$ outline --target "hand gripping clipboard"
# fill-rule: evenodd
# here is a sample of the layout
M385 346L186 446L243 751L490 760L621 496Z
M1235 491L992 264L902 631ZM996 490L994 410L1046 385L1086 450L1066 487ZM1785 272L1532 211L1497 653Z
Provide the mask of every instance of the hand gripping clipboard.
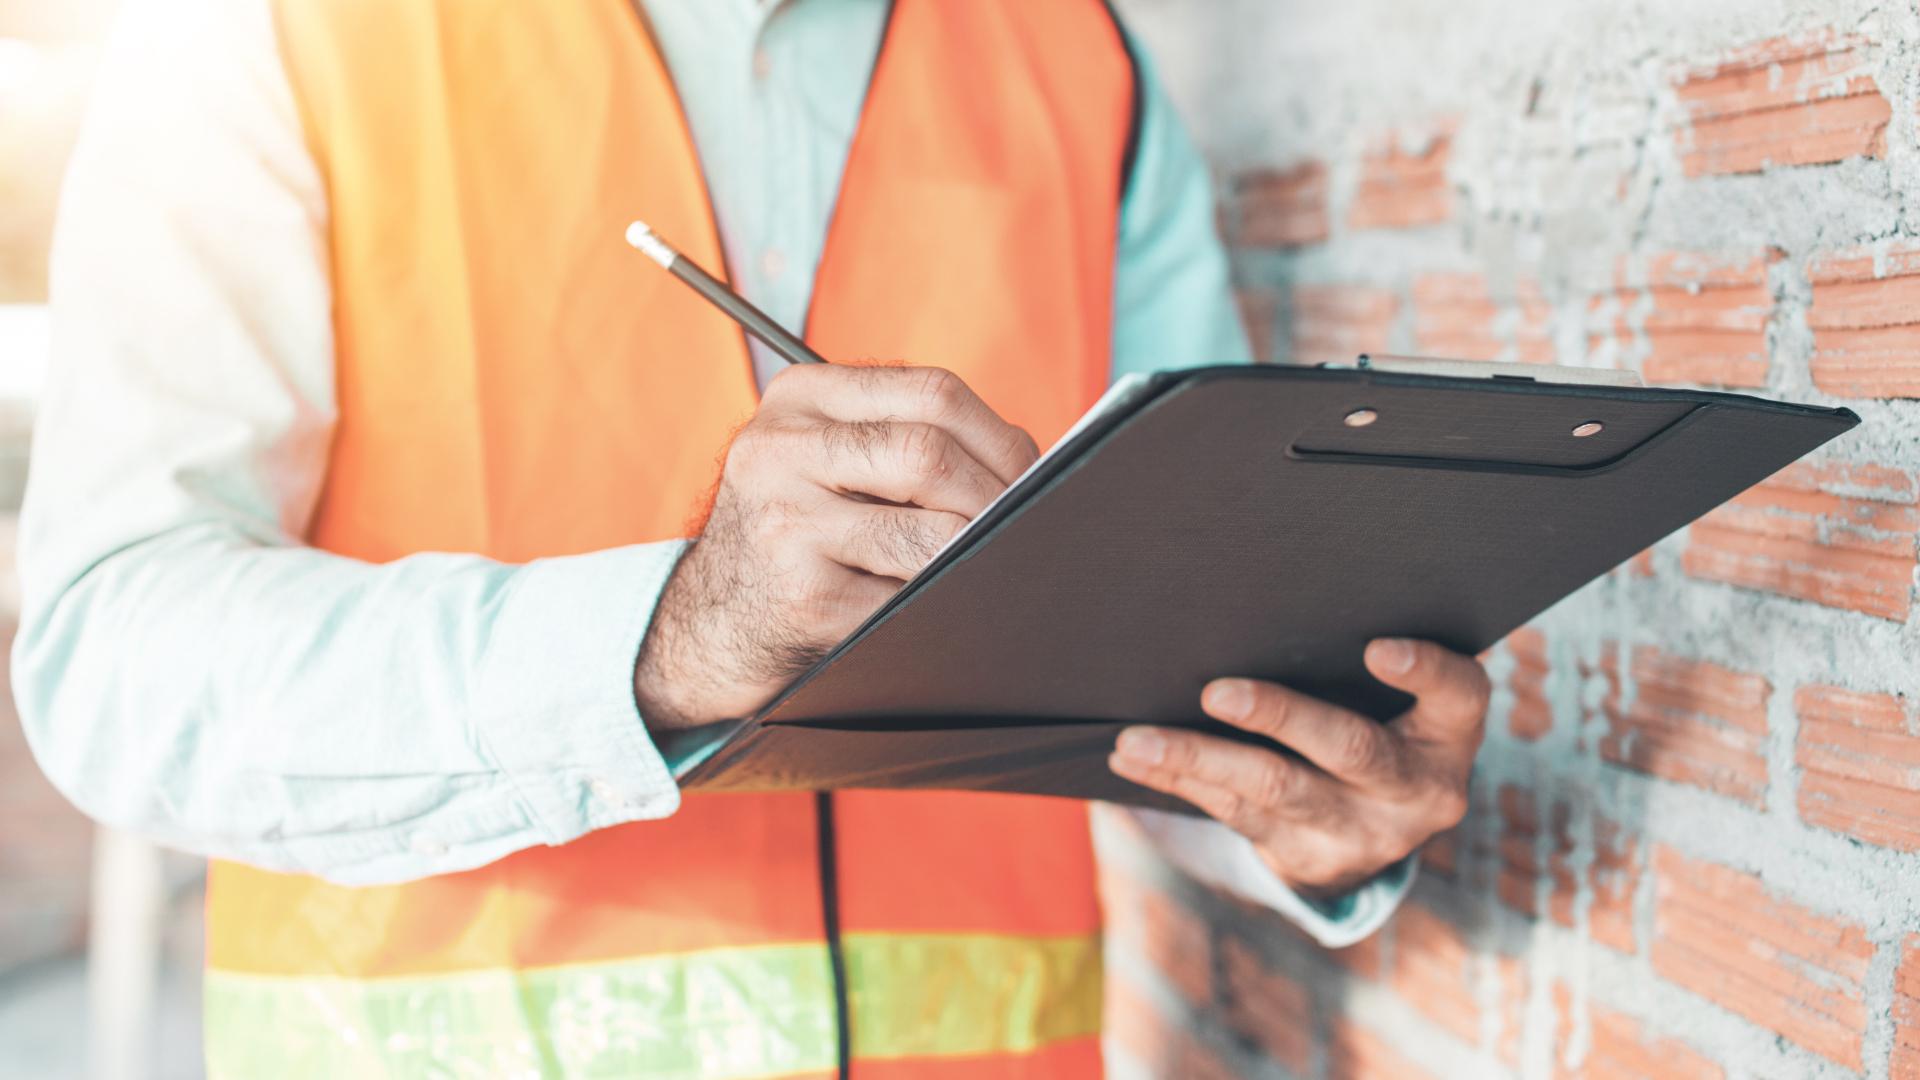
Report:
M1858 423L1851 411L1783 404L1732 394L1353 370L1261 366L1204 368L1151 376L1121 405L1078 429L871 618L758 714L712 737L717 747L680 781L690 791L874 788L961 789L1103 799L1191 812L1191 807L1117 778L1105 764L1118 730L1133 722L1175 725L1250 739L1198 711L1199 690L1213 677L1236 674L1277 681L1384 720L1400 713L1408 699L1364 672L1362 648L1374 636L1422 637L1474 655L1596 577Z

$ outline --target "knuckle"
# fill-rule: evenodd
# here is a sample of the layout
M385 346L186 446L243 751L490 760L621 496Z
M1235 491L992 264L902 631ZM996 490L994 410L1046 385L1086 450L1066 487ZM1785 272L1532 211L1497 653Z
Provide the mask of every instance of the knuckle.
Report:
M1382 753L1377 729L1371 727L1371 721L1357 719L1344 726L1335 738L1331 750L1336 768L1347 772L1368 772L1379 764Z
M948 438L939 428L929 424L908 423L897 425L898 453L901 466L913 476L925 479L939 479L950 470L950 447Z
M1273 807L1289 804L1296 796L1299 786L1297 773L1279 760L1265 763L1255 776L1255 795L1262 805Z
M1222 823L1237 827L1243 825L1247 819L1247 801L1237 792L1223 790L1209 795L1200 808Z
M947 415L960 408L969 392L963 380L953 372L940 368L916 369L917 385L915 389L918 396L933 415Z
M774 438L770 425L763 422L753 422L738 430L728 446L722 471L730 475L743 470L752 470L765 458L768 445Z

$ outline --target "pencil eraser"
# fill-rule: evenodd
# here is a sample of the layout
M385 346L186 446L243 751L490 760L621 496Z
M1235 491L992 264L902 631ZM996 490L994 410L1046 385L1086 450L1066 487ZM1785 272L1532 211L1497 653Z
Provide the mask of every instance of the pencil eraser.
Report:
M669 267L675 257L675 252L656 235L644 222L636 220L627 227L625 238L627 243L664 267Z

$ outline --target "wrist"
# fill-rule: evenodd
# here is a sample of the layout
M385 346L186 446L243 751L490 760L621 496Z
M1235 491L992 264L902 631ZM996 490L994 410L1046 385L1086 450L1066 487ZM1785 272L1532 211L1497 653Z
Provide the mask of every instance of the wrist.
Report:
M688 676L674 660L678 652L676 644L683 636L674 614L681 606L679 594L684 591L686 568L692 552L691 546L681 557L665 585L636 657L633 678L634 700L643 723L649 731L659 733L683 730L705 722L695 701L686 693Z
M696 726L702 722L689 714L685 708L674 703L669 688L670 682L650 672L644 651L636 667L634 681L634 698L640 717L648 730L656 733L676 731Z
M677 634L667 602L663 600L661 607L643 640L635 666L633 684L635 702L643 723L652 733L667 733L699 726L721 717L706 715L697 693L690 693L693 677L683 664L675 663Z

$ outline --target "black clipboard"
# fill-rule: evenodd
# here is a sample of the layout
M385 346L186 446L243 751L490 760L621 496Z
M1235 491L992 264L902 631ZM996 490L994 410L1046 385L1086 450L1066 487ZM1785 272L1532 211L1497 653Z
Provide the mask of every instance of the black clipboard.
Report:
M1227 674L1274 680L1384 720L1408 703L1363 670L1362 649L1373 636L1417 636L1474 655L1593 579L1860 422L1850 410L1791 405L1725 393L1314 368L1260 366L1200 368L1151 376L1127 401L1071 435L871 618L758 714L709 737L716 747L680 779L690 791L872 788L981 790L1098 799L1190 811L1185 804L1119 779L1105 763L1119 729L1141 721L1248 737L1203 715L1196 702L1206 681Z

